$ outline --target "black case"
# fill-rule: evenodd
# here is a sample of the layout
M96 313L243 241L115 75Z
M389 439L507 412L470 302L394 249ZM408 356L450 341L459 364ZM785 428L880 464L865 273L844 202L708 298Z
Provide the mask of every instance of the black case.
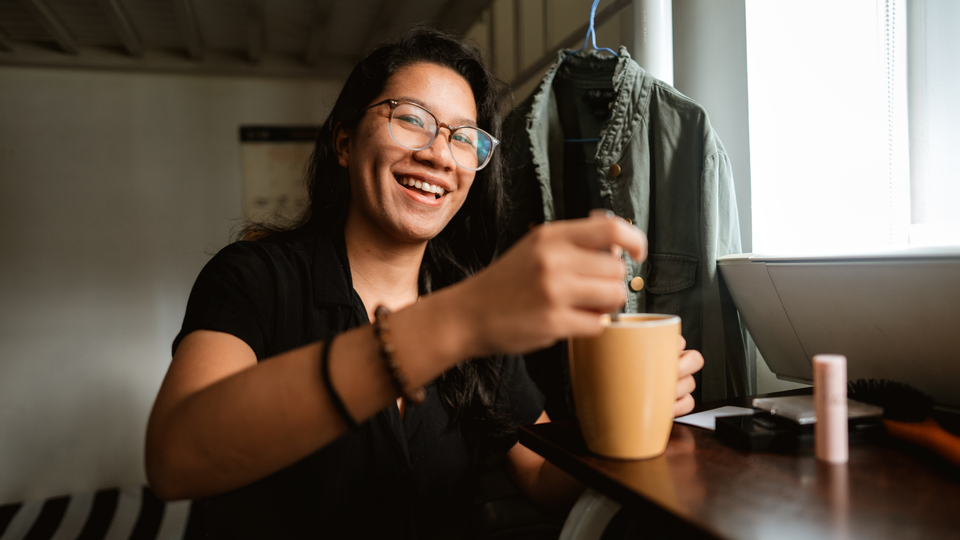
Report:
M764 412L758 412L752 415L717 417L716 422L716 434L727 444L739 449L749 451L770 451L789 452L814 446L814 424L801 425L791 420ZM851 444L860 442L872 434L885 432L885 430L879 417L853 419L849 420L849 440Z

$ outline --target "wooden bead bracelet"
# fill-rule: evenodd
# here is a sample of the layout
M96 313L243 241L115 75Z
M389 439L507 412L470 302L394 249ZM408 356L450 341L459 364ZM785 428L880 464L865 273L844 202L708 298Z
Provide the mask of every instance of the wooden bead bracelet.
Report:
M393 358L394 348L390 338L388 315L392 312L385 306L381 305L376 308L374 314L373 331L378 343L380 354L395 386L404 399L413 404L419 404L423 402L426 396L424 387L408 388L407 380L400 367Z

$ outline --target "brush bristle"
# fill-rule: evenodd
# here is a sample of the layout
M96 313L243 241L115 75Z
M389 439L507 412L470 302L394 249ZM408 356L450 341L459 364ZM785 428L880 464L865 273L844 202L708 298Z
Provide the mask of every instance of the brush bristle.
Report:
M884 380L870 379L861 379L848 383L848 398L863 402L880 406L884 408L884 418L905 422L920 422L928 417L933 406L933 400L920 391L908 385Z

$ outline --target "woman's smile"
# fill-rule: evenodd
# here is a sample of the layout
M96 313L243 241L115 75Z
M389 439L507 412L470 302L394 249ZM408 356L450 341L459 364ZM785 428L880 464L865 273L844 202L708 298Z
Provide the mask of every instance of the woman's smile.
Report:
M395 174L398 184L406 188L416 200L423 200L428 203L432 201L437 201L453 190L447 186L447 183L435 177L421 174Z

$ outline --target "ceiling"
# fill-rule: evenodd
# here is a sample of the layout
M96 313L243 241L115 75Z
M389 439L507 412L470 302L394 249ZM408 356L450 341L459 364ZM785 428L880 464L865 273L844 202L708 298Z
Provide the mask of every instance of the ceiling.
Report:
M421 21L464 34L493 0L0 0L0 65L16 65L221 74L344 78L357 60L378 43L393 38L410 25Z

